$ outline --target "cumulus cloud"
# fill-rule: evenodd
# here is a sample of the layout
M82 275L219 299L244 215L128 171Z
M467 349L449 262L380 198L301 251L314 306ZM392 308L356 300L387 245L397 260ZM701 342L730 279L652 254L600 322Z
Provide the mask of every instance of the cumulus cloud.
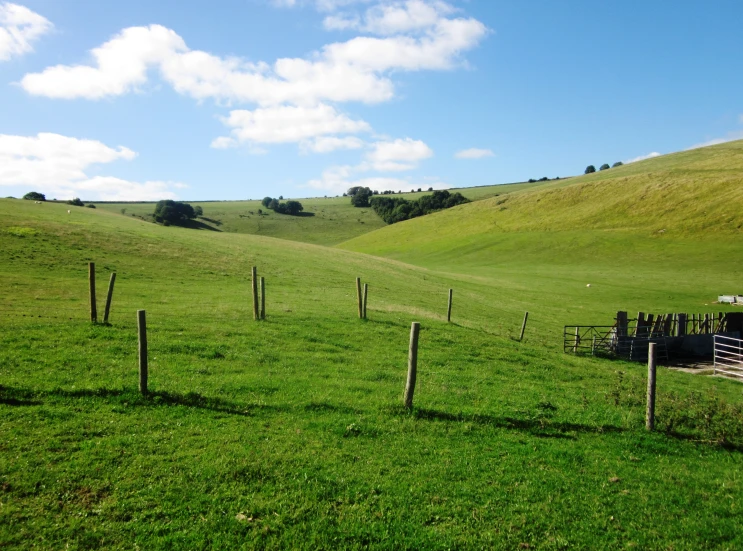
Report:
M303 152L328 153L338 150L349 150L360 149L364 147L365 142L359 138L354 136L339 137L333 136L322 136L301 143L301 147Z
M53 29L51 21L23 6L11 3L0 3L0 61L6 61L14 57L33 51L32 43Z
M418 162L433 156L433 152L428 145L421 141L408 138L391 141L380 141L372 145L372 149L366 156L370 168L379 171L397 171L410 170L416 167Z
M416 32L436 27L441 21L444 16L451 14L454 10L451 6L441 1L408 0L403 2L383 3L369 8L362 17L347 14L327 16L324 21L324 27L329 30L336 30L355 29L378 35L389 35Z
M689 150L720 144L732 141L743 139L743 131L733 131L735 132L730 132L724 137L708 140L704 142L698 143L686 149Z
M30 186L36 190L63 197L70 197L83 194L86 199L115 200L144 200L176 197L170 188L179 186L174 183L154 181L139 183L106 176L87 177L86 170L92 165L109 163L119 160L133 160L137 154L129 148L120 146L113 148L95 140L79 139L52 133L40 133L34 136L0 135L0 186Z
M658 152L652 152L648 154L640 156L624 161L624 164L628 164L660 156L662 154Z
M238 58L219 57L200 50L191 50L175 31L159 25L126 28L107 42L91 51L92 63L88 65L58 65L22 77L21 86L32 95L66 99L78 98L97 99L125 94L138 90L147 82L149 69L158 69L161 77L180 93L198 99L250 103L266 106L286 104L315 105L324 101L342 102L351 101L374 103L392 99L395 89L387 74L394 70L448 69L454 66L461 53L476 46L486 32L485 25L472 18L446 18L438 11L437 19L417 36L398 35L381 38L360 37L327 45L307 58L281 58L272 63L250 63ZM381 15L376 26L394 25ZM397 23L399 28L408 28L413 23Z
M260 144L294 143L315 140L305 146L311 150L322 149L330 150L333 144L340 146L351 143L336 137L336 141L316 141L318 137L341 134L351 134L370 131L370 126L365 121L352 119L326 104L320 104L314 107L298 106L276 106L247 110L234 110L222 120L224 124L232 129L230 137L217 138L211 145L217 148L231 147L239 143Z
M460 159L479 159L489 157L493 157L495 154L489 149L472 148L468 149L462 150L455 153L455 158Z

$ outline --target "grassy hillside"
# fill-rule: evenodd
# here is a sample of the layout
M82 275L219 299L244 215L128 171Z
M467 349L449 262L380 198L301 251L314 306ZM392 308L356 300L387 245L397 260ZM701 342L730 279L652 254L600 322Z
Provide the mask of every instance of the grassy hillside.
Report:
M375 231L340 245L344 248L384 256L447 272L476 276L503 290L503 300L510 302L515 283L543 296L539 311L562 308L565 323L577 318L594 323L589 304L601 304L605 311L626 309L632 312L688 309L699 312L720 293L741 292L739 277L743 247L740 237L743 220L743 140L707 148L673 154L561 182L551 183L532 191L480 201Z
M448 548L567 549L624 548L733 549L742 547L739 467L743 448L741 384L663 370L659 373L658 434L643 432L643 366L560 354L550 328L572 312L607 313L630 288L636 291L627 301L690 307L704 298L703 286L691 293L671 282L637 280L589 294L573 285L583 275L541 271L502 273L499 285L477 274L447 274L355 253L265 237L162 227L100 209L67 210L67 206L0 199L0 496L0 548L86 549L367 548L404 549ZM109 272L118 273L110 327L87 322L87 261L97 262L101 298ZM405 376L409 326L414 319L422 323L416 408L408 413L399 407ZM151 397L137 395L135 310L148 310ZM252 264L267 278L267 320L252 321L248 277ZM355 318L354 277L370 282L369 320ZM524 308L535 313L523 344L513 340ZM689 278L702 282L718 277L712 264L701 263ZM455 287L454 324L445 324L446 291Z
M258 201L190 202L195 206L201 206L204 211L204 218L199 219L196 225L199 229L266 236L322 245L335 245L386 225L370 208L354 208L347 197L299 199L305 209L300 217L278 214L264 208ZM499 196L531 189L545 182L537 182L457 189L472 201L495 196ZM154 209L154 202L140 203L95 203L97 208L126 216L150 220ZM396 196L411 200L427 194L428 192L396 194ZM263 215L258 214L259 209L263 209Z

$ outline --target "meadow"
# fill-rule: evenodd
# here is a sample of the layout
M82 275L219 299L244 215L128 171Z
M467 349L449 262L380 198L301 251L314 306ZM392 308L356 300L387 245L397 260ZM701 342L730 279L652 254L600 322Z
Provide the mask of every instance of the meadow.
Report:
M639 229L629 223L613 228L599 216L590 228L572 199L575 227L557 227L563 194L540 186L468 205L372 231L336 247L317 246L350 240L361 224L349 215L338 229L307 216L275 230L287 236L301 233L305 242L251 234L249 226L219 232L157 226L131 215L135 205L69 209L64 205L0 199L0 522L0 547L11 549L190 549L315 548L436 549L461 548L534 549L738 549L742 547L743 385L736 381L659 369L656 433L644 431L645 365L561 353L562 324L611 322L616 311L725 311L712 303L718 292L735 292L742 249L732 221L727 234L683 231L654 217ZM87 262L97 265L99 317L109 273L117 272L110 326L88 320ZM401 407L411 321L422 323L415 405L410 412ZM137 392L136 309L147 310L151 395L145 398ZM267 319L254 322L250 300L250 267L266 278ZM369 283L368 320L357 318L354 278ZM519 223L514 203L541 209L548 196L555 206ZM559 190L582 197L572 186L601 184L584 176ZM486 230L488 223L515 214L504 231ZM453 323L446 323L447 289L454 288ZM516 339L526 310L531 315L523 343ZM218 203L225 212L241 213L246 204ZM693 221L694 209L675 206Z

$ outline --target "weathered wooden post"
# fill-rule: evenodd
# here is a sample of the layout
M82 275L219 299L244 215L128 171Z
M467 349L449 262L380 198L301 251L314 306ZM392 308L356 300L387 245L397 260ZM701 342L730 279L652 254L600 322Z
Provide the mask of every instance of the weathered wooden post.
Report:
M260 278L260 319L265 320L265 280L262 275Z
M453 297L453 289L450 288L448 292L448 299L447 318L447 322L450 322L451 320L452 303Z
M146 318L146 314L145 310L137 310L139 346L138 348L139 368L139 389L142 395L148 395L148 364L147 341Z
M104 323L108 323L109 316L110 312L110 309L116 276L115 272L111 273L108 290L105 308L104 313Z
M363 318L367 320L367 306L368 288L368 284L364 283L363 288Z
M649 343L648 352L648 372L647 395L646 418L646 430L650 431L654 431L655 415L656 381L656 358L655 343Z
M710 332L710 325L709 327L710 319L709 314L704 314L704 326L703 324L704 330L704 334L709 334Z
M251 284L252 290L253 308L254 320L260 320L260 315L258 297L258 292L257 269L254 265L251 269Z
M363 318L363 302L361 284L361 280L358 276L356 279L357 302L358 310L359 319Z
M683 313L679 313L677 317L677 322L676 335L680 337L686 336L687 330L686 332L687 326L687 314Z
M411 326L409 348L408 369L407 378L404 395L404 406L409 409L413 407L413 400L417 374L417 367L418 345L420 326L420 322L413 322Z
M97 322L96 290L95 285L95 262L89 262L89 286L90 308L90 316L91 322Z
M641 337L641 331L644 325L645 319L645 314L642 312L638 312L636 325L635 330L635 336L639 337L640 335Z
M524 316L519 339L520 343L523 339L528 318L528 311L526 311Z
M628 332L628 316L626 311L618 311L616 319L617 323L617 336L627 336Z

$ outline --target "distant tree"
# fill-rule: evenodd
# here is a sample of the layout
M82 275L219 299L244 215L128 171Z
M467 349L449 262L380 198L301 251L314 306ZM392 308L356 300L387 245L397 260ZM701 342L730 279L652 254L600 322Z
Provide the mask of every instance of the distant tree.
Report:
M431 192L433 191L433 187L429 187L427 191Z
M274 199L272 198L267 206L269 209L276 211L277 207L278 209L279 201L276 199Z
M536 181L535 179L531 178L528 181L528 183L535 183Z
M200 217L203 216L203 209L201 206L198 206L194 207L194 212L196 217Z
M601 165L600 169L601 171L605 170L610 169L610 165L605 163L606 164Z
M355 207L366 207L370 206L369 200L373 193L371 189L367 187L363 187L356 190L354 194L351 197L351 204Z
M352 196L356 195L359 191L362 191L367 188L365 188L362 186L355 186L348 189L345 195Z
M46 201L45 195L41 193L35 192L29 192L23 196L23 199L27 200L42 201Z
M121 210L121 214L126 214L126 208L122 208Z
M75 206L84 206L84 203L78 198L76 197L71 200L69 200L68 199L67 204Z
M297 216L302 210L303 212L303 207L301 203L293 200L290 200L285 203L285 213L290 215Z
M588 174L596 172L595 166L593 165L588 165L585 170L585 174Z
M156 221L165 225L183 225L190 220L196 217L194 209L190 204L171 200L161 200L155 205L154 217Z
M270 203L272 200L272 198L270 197L264 197L261 203L264 207L268 208Z
M543 177L538 180L540 181L547 181L550 179L547 177Z
M282 194L281 196L280 194L279 199L279 200L283 200L284 199Z
M422 191L422 188L418 188L417 191L420 192Z
M619 167L619 166L623 166L623 162L619 161L620 162L615 162L612 166L612 168Z
M91 203L84 206L88 207L86 208L91 208L95 209L97 207L93 204Z

